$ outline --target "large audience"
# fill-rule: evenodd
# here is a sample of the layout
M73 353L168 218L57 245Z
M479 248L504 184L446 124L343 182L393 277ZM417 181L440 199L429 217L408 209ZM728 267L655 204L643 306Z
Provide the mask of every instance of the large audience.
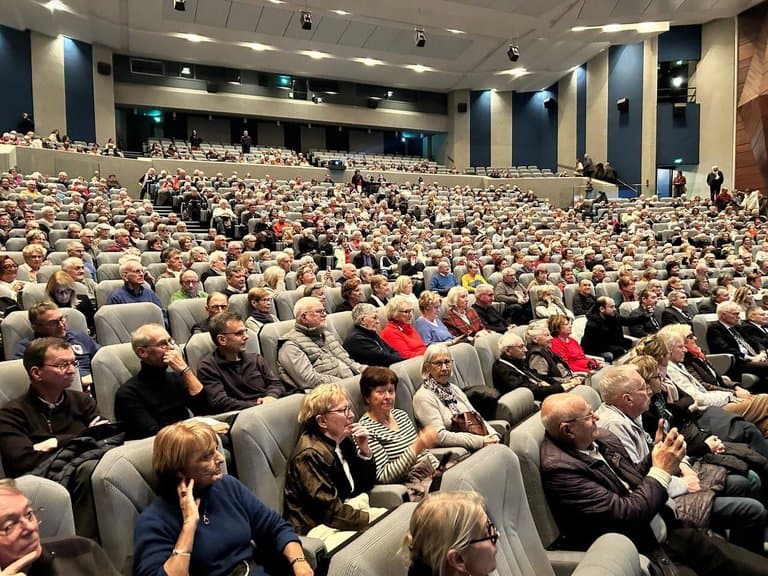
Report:
M297 535L318 538L332 551L386 512L368 494L375 484L403 484L407 499L422 500L412 525L412 562L423 574L446 573L421 548L422 515L438 514L440 475L452 459L504 442L511 423L497 420L499 396L526 387L543 407L542 479L566 548L583 549L605 531L623 532L654 562L662 554L700 574L710 573L702 549L714 555L715 566L746 574L765 573L766 479L763 475L768 452L768 316L762 304L768 275L768 227L764 214L731 201L721 209L703 197L580 200L564 209L510 185L480 189L423 182L374 186L193 171L147 172L138 183L120 182L117 175L22 174L16 168L0 175L0 304L6 319L21 309L29 316L29 333L5 359L22 358L31 390L0 409L0 456L8 476L35 473L59 480L70 489L78 535L98 539L89 474L105 451L123 441L155 436L153 467L160 480L158 498L139 518L135 548L135 574L229 574L238 565L272 574L312 574ZM206 416L271 404L301 393L300 434L286 472L283 516L263 505L237 478L222 473L232 415L209 422L187 421L189 413ZM115 424L102 421L91 362L105 342L95 317L98 309L134 303L154 305L157 319L135 329L129 339L140 369L120 387L114 399ZM495 352L491 381L459 388L453 348L490 342ZM402 362L418 362L421 380L412 400L414 418L395 406ZM486 554L486 564L471 573L489 573L498 535L483 511L481 522L469 526ZM102 450L61 453L61 443L99 430ZM170 317L178 303L193 303L203 314L181 334ZM214 343L210 353L194 362L182 347L199 332ZM596 412L572 391L588 383L601 393L602 403ZM277 348L268 352L263 335L286 319ZM734 358L722 371L711 363L702 348ZM357 414L348 382L357 382L365 413ZM475 495L456 495L476 515L482 504ZM714 313L710 328L698 334L696 317ZM0 486L0 498L19 498L13 487ZM254 561L249 540L257 540L263 554ZM678 514L667 514L667 498L678 504ZM251 351L251 338L261 343L261 354ZM206 232L189 232L192 222Z

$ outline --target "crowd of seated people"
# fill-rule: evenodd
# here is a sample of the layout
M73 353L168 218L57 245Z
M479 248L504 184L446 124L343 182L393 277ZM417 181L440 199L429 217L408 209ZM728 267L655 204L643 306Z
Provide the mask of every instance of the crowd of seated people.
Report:
M241 146L233 144L213 144L205 142L194 130L188 142L180 139L159 141L151 140L143 145L143 152L146 157L155 158L190 160L200 160L235 163L242 162L261 164L289 166L308 166L309 164L303 153L298 152L284 148L261 146L255 146L247 152L243 152Z
M102 146L96 143L88 143L81 141L73 141L68 135L61 135L59 129L54 129L47 137L31 131L23 133L15 131L4 132L0 138L0 144L6 144L32 148L56 150L67 152L72 152L103 156L124 157L123 152L113 138L108 138L107 142Z
M326 472L299 461L291 471L289 527L277 541L287 560L295 560L294 534L329 537L365 526L379 513L361 497L350 506L345 500L363 495L375 481L400 477L419 462L435 463L421 453L433 447L475 450L500 441L502 435L481 419L482 433L453 430L453 416L475 411L474 399L452 383L452 345L498 337L499 360L493 365L493 384L500 393L528 387L539 401L572 389L603 364L616 361L634 346L624 333L641 324L644 338L653 338L662 325L686 324L708 304L718 318L707 338L710 351L734 355L729 381L717 380L694 346L687 350L697 367L675 372L680 343L662 332L656 349L644 342L644 352L662 365L667 404L691 396L710 402L695 421L725 439L750 445L758 454L768 455L762 432L767 428L762 391L768 389L765 326L768 321L761 304L768 252L761 254L766 225L755 215L731 207L719 212L700 199L646 200L610 203L593 217L576 210L561 210L509 187L481 190L435 184L389 185L370 195L349 185L216 175L181 171L156 176L175 196L195 193L232 214L244 233L233 239L213 228L202 234L189 233L179 215L160 216L151 201L134 197L115 180L7 172L0 175L0 298L6 314L27 309L36 338L58 338L44 350L30 344L20 353L38 395L25 397L58 415L56 403L76 372L87 385L86 341L98 350L99 328L88 322L89 334L68 329L61 311L72 307L90 319L102 305L98 290L110 277L123 282L104 298L105 305L148 301L167 314L170 301L199 301L206 314L191 331L209 332L215 350L193 369L173 340L172 326L152 323L135 330L130 341L141 370L120 388L114 407L126 439L151 436L193 414L207 415L261 405L297 391L306 394L304 457ZM422 383L413 400L416 437L393 409L395 396L389 373L371 373L369 367L396 364L402 358L420 358ZM86 385L83 394L65 397L78 408L78 420L51 421L23 446L32 453L41 442L83 432L99 414ZM160 506L164 515L173 515L179 539L188 535L180 521L198 492L176 480ZM246 349L249 341L279 320L294 320L291 329L281 332L273 364ZM369 427L359 425L340 381L358 376L381 382L364 389ZM150 566L182 563L167 546L146 556ZM333 467L336 458L359 458L360 481ZM14 475L34 470L0 442L2 461L15 459ZM711 301L690 295L695 281L717 287ZM0 412L0 431L18 436L19 422ZM55 303L34 306L25 298L38 287ZM307 483L329 489L321 504L311 501ZM343 315L351 315L352 333L337 333ZM215 478L219 458L206 453ZM735 299L741 287L750 291L750 299ZM728 425L743 417L737 437ZM26 406L17 406L15 418L27 417ZM219 484L240 498L237 485ZM144 196L157 200L161 186ZM166 300L159 288L172 283Z

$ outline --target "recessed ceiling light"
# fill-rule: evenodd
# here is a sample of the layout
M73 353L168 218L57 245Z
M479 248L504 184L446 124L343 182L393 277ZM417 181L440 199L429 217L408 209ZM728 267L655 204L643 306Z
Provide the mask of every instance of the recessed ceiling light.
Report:
M434 71L434 69L430 67L421 65L419 64L414 64L410 65L406 65L405 67L413 71L418 73L422 73L428 71Z
M351 13L347 11L338 9L336 10L332 10L330 11L338 15L343 16L350 15Z
M270 3L275 4L285 4L285 1L281 0L269 0Z
M213 40L211 38L195 34L189 33L178 33L174 35L179 38L184 39L190 42L196 43L205 42L209 42Z
M386 64L383 61L367 57L363 58L354 58L352 60L370 67Z
M333 57L332 55L322 52L314 50L299 50L298 53L302 54L316 60L319 60Z
M268 51L277 50L272 46L256 42L252 42L250 43L240 43L240 45L244 47L249 48L255 51Z
M607 33L612 33L622 31L623 27L622 25L618 24L611 24L607 25L604 25L602 28L603 31Z
M449 28L445 30L451 33L459 35L459 34L463 34L466 33L462 30Z
M501 75L520 76L524 75L528 73L527 69L523 67L517 67L509 69L500 71L495 73L495 75Z
M70 11L69 7L64 4L61 0L51 0L43 6L52 12L57 11L65 11L69 12Z
M571 28L571 31L576 32L584 31L587 30L587 27L583 26L576 26Z
M589 30L600 30L607 33L612 33L624 31L635 31L639 33L660 33L668 31L670 26L669 21L663 21L659 22L647 22L619 24L611 24L599 26L580 26L572 27L570 31L577 32Z

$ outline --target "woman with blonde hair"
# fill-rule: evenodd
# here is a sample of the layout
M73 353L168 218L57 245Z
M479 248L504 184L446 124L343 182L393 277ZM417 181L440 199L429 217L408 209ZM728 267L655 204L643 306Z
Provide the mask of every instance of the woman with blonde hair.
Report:
M554 315L562 315L572 319L574 318L573 312L566 308L559 296L559 290L554 286L546 286L535 291L536 296L535 313L537 318L548 318Z
M401 548L410 561L408 576L486 576L496 570L496 556L499 534L487 514L482 496L475 492L444 492L431 493L419 504L411 517L409 531Z
M44 247L39 244L27 244L22 250L22 256L25 262L18 267L18 273L19 279L37 283L37 275L45 261L46 252Z
M47 283L45 291L48 297L60 308L74 308L81 312L85 317L88 328L91 333L95 333L95 326L94 322L95 310L90 300L87 296L81 298L77 296L74 281L68 273L61 271L57 271L52 274Z
M450 345L463 341L466 337L465 335L455 336L450 332L440 318L441 304L442 298L435 292L425 290L420 296L418 301L419 305L420 315L414 322L414 327L421 337L426 346L436 342L444 342Z
M749 286L741 286L735 290L732 296L732 301L737 304L741 307L742 312L744 312L750 307L755 305L754 298L753 294Z
M407 275L400 275L395 281L393 291L393 295L402 295L410 299L415 307L418 305L418 299L414 292L414 286L412 278Z
M261 282L263 287L273 295L286 289L284 280L286 272L282 267L275 265L268 267L263 273Z
M247 297L249 308L249 315L245 322L246 327L252 330L258 334L265 324L273 323L278 320L272 313L272 302L273 300L272 293L264 287L256 287L249 290Z

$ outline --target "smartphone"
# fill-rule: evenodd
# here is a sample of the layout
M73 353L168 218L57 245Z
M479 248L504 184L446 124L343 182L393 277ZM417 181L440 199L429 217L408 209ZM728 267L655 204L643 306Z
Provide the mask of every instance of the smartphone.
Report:
M670 429L670 425L669 420L665 419L663 419L663 424L662 424L664 435L668 434Z

